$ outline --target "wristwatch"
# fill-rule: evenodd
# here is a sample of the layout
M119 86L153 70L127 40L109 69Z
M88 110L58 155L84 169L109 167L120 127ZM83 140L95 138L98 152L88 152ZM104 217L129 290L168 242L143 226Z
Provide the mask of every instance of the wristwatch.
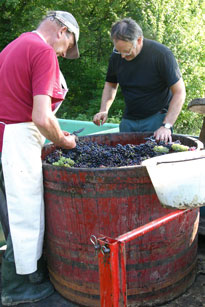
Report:
M171 129L172 127L172 125L168 123L164 123L161 125L168 129Z

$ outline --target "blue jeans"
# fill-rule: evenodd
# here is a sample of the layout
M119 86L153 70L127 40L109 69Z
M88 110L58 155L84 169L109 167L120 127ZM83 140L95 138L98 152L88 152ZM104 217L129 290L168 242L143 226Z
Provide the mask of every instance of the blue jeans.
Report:
M120 124L120 132L153 132L155 131L161 126L166 115L166 113L159 113L159 112L147 118L138 120L133 120L125 119L123 118Z

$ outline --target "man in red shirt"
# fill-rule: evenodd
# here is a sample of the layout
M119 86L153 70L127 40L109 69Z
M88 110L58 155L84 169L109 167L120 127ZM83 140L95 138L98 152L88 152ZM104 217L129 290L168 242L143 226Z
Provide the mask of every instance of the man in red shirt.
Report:
M1 297L2 305L7 306L28 302L38 301L53 293L53 288L49 281L44 278L42 267L43 259L42 254L44 231L44 212L41 150L46 138L58 146L69 149L76 147L75 137L67 132L62 131L54 114L55 107L65 99L66 89L61 83L61 76L57 56L71 59L79 58L78 44L79 34L79 26L72 14L62 11L54 11L48 13L38 26L36 31L24 33L5 47L0 54L0 144L1 159L3 174L1 185L6 187L0 194L5 196L6 209L1 202L0 209L3 214L1 220L7 242L7 248L2 261L2 293ZM5 219L8 211L8 218L9 222Z

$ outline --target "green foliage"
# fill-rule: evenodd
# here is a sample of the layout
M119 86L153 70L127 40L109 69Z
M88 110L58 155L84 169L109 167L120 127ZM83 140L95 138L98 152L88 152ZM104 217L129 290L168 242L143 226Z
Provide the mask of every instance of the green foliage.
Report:
M204 68L204 21L202 11L202 1L198 0L186 1L182 0L174 1L168 1L169 11L165 10L164 15L164 22L166 31L163 36L162 42L172 49L179 63L186 88L187 95L183 109L176 123L175 127L179 133L187 133L198 134L201 128L202 122L202 116L193 113L187 110L187 106L190 101L195 98L200 98L204 97L204 77L205 73ZM178 42L174 44L174 46L172 42Z
M2 49L11 41L17 37L23 32L34 30L42 17L45 13L47 9L44 5L46 1L36 0L32 0L28 1L24 0L1 0L0 5L0 13L1 17L0 26L1 39L0 44L0 49ZM47 1L48 5L50 1Z
M68 83L69 91L65 101L56 116L63 118L86 120L92 120L95 113L99 111L102 92L107 68L108 60L112 50L112 44L109 33L112 23L121 18L132 17L141 25L145 37L158 40L169 47L173 52L178 60L186 87L187 95L183 109L175 125L175 132L198 135L202 124L202 116L187 110L187 105L192 99L204 97L204 43L205 39L204 20L202 12L204 4L203 0L108 0L69 0L65 1L61 0L56 1L50 0L0 0L0 12L1 16L0 25L1 38L0 43L0 49L4 48L8 43L23 32L35 29L45 12L49 10L67 10L75 16L80 26L80 34L79 47L81 55L80 59L72 61L59 59L61 69ZM123 97L119 89L117 96L109 112L109 122L120 122L124 107Z

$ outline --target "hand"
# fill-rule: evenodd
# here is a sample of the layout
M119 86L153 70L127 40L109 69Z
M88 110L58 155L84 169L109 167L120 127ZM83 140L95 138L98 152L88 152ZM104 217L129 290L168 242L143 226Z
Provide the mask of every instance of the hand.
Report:
M93 122L97 125L99 126L104 124L106 121L108 116L108 112L100 112L96 114L95 115L93 118Z
M64 136L65 136L63 145L60 147L67 149L71 149L76 147L76 136L65 131L64 132Z
M172 142L172 138L171 133L172 135L171 129L166 128L162 126L163 127L161 127L154 132L154 136L156 141L164 141L165 143Z
M64 131L63 132L65 136L73 135L73 134L68 133L70 132ZM74 134L75 138L76 143L78 140L78 136L76 135L75 136Z
M70 133L66 131L62 131L65 136L69 136L70 134Z

